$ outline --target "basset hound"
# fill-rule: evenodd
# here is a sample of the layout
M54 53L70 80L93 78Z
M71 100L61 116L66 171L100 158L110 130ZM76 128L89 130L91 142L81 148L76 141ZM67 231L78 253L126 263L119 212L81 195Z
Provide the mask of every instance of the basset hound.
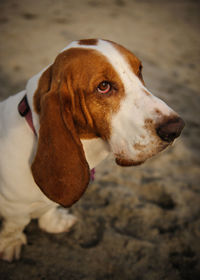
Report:
M179 136L184 126L183 120L169 107L146 88L142 76L142 65L140 60L133 54L122 46L110 41L97 39L87 39L73 42L59 53L54 62L27 82L26 89L0 103L0 213L3 218L2 227L0 234L0 258L9 261L19 259L22 245L26 243L26 237L23 231L32 218L37 218L40 228L51 233L57 233L69 230L76 221L75 217L59 206L69 207L81 197L89 184L91 171L100 162L110 153L114 155L117 164L123 166L132 166L137 165L161 151L171 144L175 138Z

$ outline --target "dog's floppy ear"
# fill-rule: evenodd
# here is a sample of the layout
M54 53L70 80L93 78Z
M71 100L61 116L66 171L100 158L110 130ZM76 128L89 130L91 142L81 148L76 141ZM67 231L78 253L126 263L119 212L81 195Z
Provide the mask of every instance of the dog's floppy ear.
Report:
M36 154L31 167L33 176L36 183L48 198L65 207L69 207L79 199L86 189L89 183L90 177L90 173L81 142L76 131L70 110L66 104L64 104L64 98L60 92L58 87L51 85L51 67L45 72L40 79L38 88L35 94L35 105L40 117L40 126L38 144Z

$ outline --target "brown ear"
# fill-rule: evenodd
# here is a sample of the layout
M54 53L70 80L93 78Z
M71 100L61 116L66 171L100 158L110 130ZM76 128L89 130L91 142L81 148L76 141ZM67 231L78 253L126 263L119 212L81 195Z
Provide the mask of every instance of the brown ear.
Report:
M39 106L40 116L40 127L37 151L31 168L34 179L36 183L48 198L65 207L69 207L78 200L87 188L90 178L89 168L87 163L85 157L81 142L76 132L70 110L63 104L62 99L58 92L50 90L50 91L41 95L40 91L35 93L38 94L36 102L41 105Z

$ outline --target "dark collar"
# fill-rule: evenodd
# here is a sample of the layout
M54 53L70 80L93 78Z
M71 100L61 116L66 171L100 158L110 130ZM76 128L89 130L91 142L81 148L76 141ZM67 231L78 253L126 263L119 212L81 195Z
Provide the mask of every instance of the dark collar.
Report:
M35 135L37 136L37 135L34 125L33 126L32 113L30 107L28 103L27 96L25 95L18 105L18 111L21 116L24 117L27 122L29 126L32 130Z

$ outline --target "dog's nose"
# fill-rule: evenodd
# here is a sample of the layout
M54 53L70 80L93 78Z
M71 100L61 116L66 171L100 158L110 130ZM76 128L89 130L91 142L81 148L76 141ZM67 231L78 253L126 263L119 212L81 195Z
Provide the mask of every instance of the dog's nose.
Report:
M166 122L161 124L156 130L158 135L162 140L167 142L171 142L181 134L181 132L185 125L184 121L180 118L179 117L177 118L171 119Z

